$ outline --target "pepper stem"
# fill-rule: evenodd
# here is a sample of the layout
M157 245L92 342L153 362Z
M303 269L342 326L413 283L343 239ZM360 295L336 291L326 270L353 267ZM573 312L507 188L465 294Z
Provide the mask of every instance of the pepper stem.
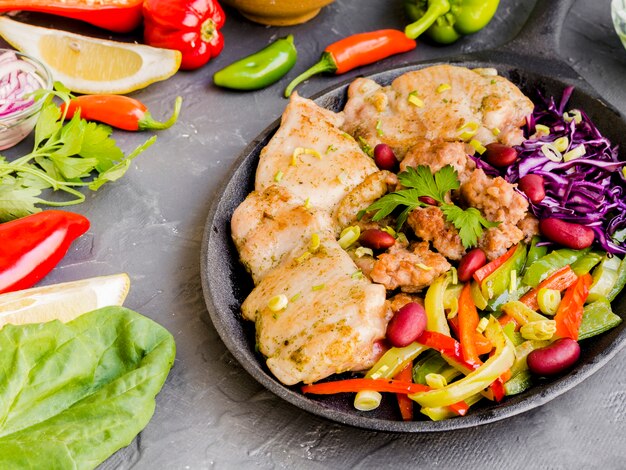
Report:
M335 72L337 69L337 64L331 53L325 52L321 55L320 61L291 81L285 90L284 95L288 99L295 87L301 83L314 75L325 72Z
M432 0L428 2L428 9L420 19L406 26L405 31L406 36L414 40L432 26L439 17L449 12L451 8L451 6L448 0Z
M173 114L171 116L167 121L161 122L154 120L149 112L146 112L143 118L139 121L138 126L138 130L161 130L166 129L170 127L177 121L180 111L182 103L182 97L178 96L175 101Z

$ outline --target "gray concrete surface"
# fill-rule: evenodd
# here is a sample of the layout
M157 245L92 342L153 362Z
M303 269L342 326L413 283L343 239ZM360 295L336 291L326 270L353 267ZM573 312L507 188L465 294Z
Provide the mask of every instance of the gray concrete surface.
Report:
M456 468L618 469L626 466L626 351L622 351L603 369L578 386L540 408L494 424L454 432L416 435L386 434L350 428L318 418L285 403L258 385L233 359L217 335L207 315L200 284L200 254L202 231L210 204L221 181L228 177L233 162L246 145L282 112L286 102L280 95L288 78L267 89L251 93L232 93L212 86L212 73L229 63L288 33L294 34L300 57L291 77L315 61L326 44L352 33L386 27L402 28L405 22L401 0L338 0L307 25L273 29L250 23L230 8L225 29L226 45L224 53L199 71L178 73L172 78L133 94L147 104L155 117L168 115L175 95L185 98L178 125L160 133L156 144L140 157L122 180L87 196L87 202L73 209L90 217L93 226L45 280L46 284L125 271L131 276L132 286L126 305L161 323L175 335L178 351L175 365L157 400L157 411L148 426L128 448L122 449L101 466L105 469L189 469L278 468L301 469L350 468ZM608 0L578 0L569 14L562 35L561 55L603 96L626 115L626 54L612 28ZM484 31L445 48L421 43L415 51L340 76L315 77L298 89L305 97L351 77L418 60L424 60L494 47L512 38L524 23L534 1L502 0L496 18ZM81 25L49 17L31 16L40 24L84 30ZM124 149L131 149L147 136L120 132L115 135ZM10 157L26 150L26 144L4 153ZM105 33L86 29L93 34Z

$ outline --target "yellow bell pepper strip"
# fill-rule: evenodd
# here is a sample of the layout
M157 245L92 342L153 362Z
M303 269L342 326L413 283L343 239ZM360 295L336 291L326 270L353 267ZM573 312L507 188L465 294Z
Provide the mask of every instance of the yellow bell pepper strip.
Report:
M479 321L478 313L470 292L470 284L466 283L461 293L459 301L458 321L459 329L459 336L463 357L468 362L482 363L478 355L474 339Z
M535 287L522 296L519 300L529 308L535 310L539 310L539 304L537 298L539 290L543 288L563 291L577 281L578 278L569 265L567 265L555 272Z
M578 341L603 333L618 325L623 320L619 316L613 313L610 302L606 299L602 298L583 307L583 316L579 331Z
M510 371L513 377L523 371L528 369L527 361L526 361L528 354L534 350L543 348L549 345L552 341L544 340L528 340L523 342L515 347L515 355L516 359Z
M396 397L401 416L404 421L412 421L414 417L413 401L407 397L407 395L403 393L396 393ZM411 383L413 381L412 374L412 370L413 366L410 362L393 378L397 380Z
M527 268L522 280L525 285L535 287L552 274L567 265L571 265L584 256L589 252L589 248L578 250L564 248L555 250L539 259Z
M452 279L451 274L448 272L437 278L429 287L426 294L424 304L427 317L427 323L426 330L444 334L450 337L450 330L448 324L444 306L444 299L446 290Z
M557 326L555 337L568 337L577 341L579 334L579 330L582 320L584 304L587 298L592 281L591 275L586 274L578 278L576 283L571 286L567 289L554 318Z
M519 243L515 248L512 255L501 265L495 270L481 281L480 285L483 296L487 299L492 299L497 298L506 293L508 295L507 289L516 290L516 288L511 287L512 272L515 272L515 277L518 278L525 264L526 258L526 247L524 243Z
M502 306L502 312L510 316L521 326L523 326L531 322L545 321L550 319L546 317L519 301L510 301Z
M450 406L451 407L422 407L420 410L421 413L427 416L434 421L438 421L454 417L459 415L464 416L467 410L462 410L458 409L455 411L454 407ZM470 397L462 403L464 403L467 405L467 409L474 404L481 400L484 397L479 393Z
M600 264L593 272L593 281L589 291L588 301L592 302L601 298L605 298L609 293L617 281L618 277L618 271L622 261L616 256L609 257L607 254L602 260Z
M494 317L490 317L486 332L487 336L495 346L495 353L481 366L463 378L443 388L410 394L409 398L414 400L423 407L437 407L446 406L463 401L485 389L495 381L513 365L515 358L515 348L503 332L498 322Z

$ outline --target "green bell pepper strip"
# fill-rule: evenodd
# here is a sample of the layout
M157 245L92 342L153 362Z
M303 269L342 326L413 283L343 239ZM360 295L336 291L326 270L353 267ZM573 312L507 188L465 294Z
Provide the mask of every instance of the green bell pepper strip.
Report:
M215 84L221 87L239 90L255 90L267 87L279 80L290 71L296 62L297 54L292 35L277 40L258 52L243 58L225 67L214 74L213 79Z
M482 29L491 21L498 7L499 0L406 0L405 5L409 18L414 21L405 28L405 33L409 38L414 39L424 33L437 43L444 44L450 44L456 41L464 35L472 34Z
M433 373L442 375L449 382L462 373L459 370L449 365L447 361L436 351L431 350L427 356L422 358L414 364L412 372L413 382L427 385L426 375Z
M602 261L604 257L602 253L600 253L593 251L591 251L570 265L572 269L578 277L579 276L590 272L596 265Z
M424 304L427 317L427 325L426 330L433 331L450 336L450 331L444 307L444 299L446 290L452 279L451 273L449 272L438 277L429 287L426 294Z
M525 244L520 242L514 254L504 263L482 281L481 288L483 296L487 299L493 299L499 297L509 288L511 281L511 274L514 270L518 276L524 267L526 259L527 250Z
M618 272L622 263L620 259L615 256L609 257L607 254L602 260L599 266L592 273L593 281L589 291L587 302L592 302L602 298L606 298L613 288L618 279Z
M613 287L606 297L609 301L613 301L615 298L622 290L626 284L626 257L624 257L620 264L618 271L618 275L617 280Z
M542 239L538 236L533 236L529 247L527 256L526 267L530 266L536 261L544 256L548 253L548 248L546 245L538 246L537 245Z
M623 320L613 312L610 303L607 299L602 298L584 307L582 321L579 330L578 340L586 339L593 336L600 334L613 328L619 324Z
M527 268L522 280L523 283L532 287L536 287L539 283L545 279L551 274L567 265L571 265L584 256L589 252L589 248L578 250L564 248L556 250L540 258Z
M488 326L485 333L495 346L495 353L481 366L470 373L465 377L442 388L408 395L415 401L423 407L432 408L447 406L460 402L482 391L496 380L512 366L515 360L515 348L503 332L501 326L494 317L490 317Z
M521 393L531 387L533 383L532 379L532 375L529 370L523 370L514 376L504 384L505 395L509 396Z

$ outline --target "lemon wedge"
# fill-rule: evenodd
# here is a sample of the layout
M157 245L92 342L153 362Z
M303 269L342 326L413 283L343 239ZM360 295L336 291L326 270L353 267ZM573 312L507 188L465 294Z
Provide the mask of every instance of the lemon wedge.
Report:
M0 15L0 35L15 48L44 62L50 70L53 77L74 92L89 94L98 94L102 93L123 94L143 88L152 83L172 76L179 68L182 54L178 51L152 47L140 44L119 42L93 38L63 31L39 27L16 21Z
M63 322L68 322L84 313L106 306L122 305L128 293L130 286L130 279L126 273L97 277L17 291L0 295L0 329L6 324L14 324L41 323L57 319Z

